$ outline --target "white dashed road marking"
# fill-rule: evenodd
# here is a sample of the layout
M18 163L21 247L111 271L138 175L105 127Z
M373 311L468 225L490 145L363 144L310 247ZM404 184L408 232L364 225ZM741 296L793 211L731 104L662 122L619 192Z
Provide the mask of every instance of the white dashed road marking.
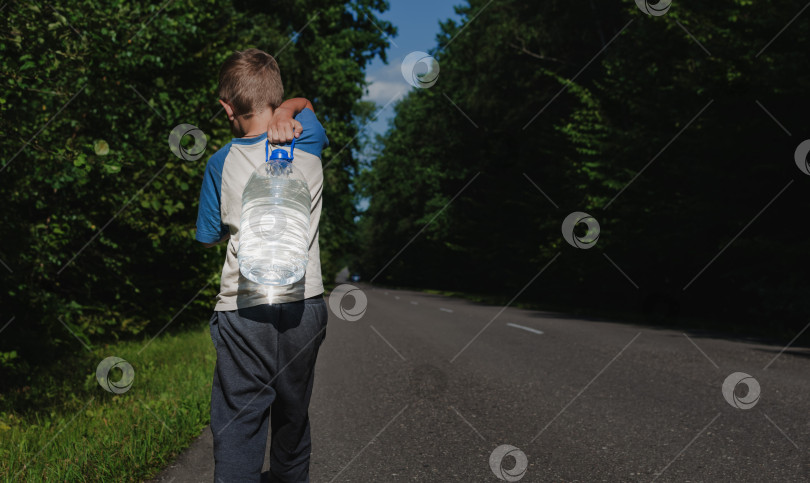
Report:
M516 324L511 323L507 323L506 325L517 328L525 330L540 335L545 334L542 331L528 327Z
M453 311L453 310L445 308L439 308L440 311L449 312L447 313L452 313Z

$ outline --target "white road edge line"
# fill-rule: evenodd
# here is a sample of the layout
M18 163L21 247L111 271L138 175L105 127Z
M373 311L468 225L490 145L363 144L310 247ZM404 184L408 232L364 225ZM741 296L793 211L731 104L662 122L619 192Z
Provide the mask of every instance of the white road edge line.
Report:
M543 335L544 333L542 331L528 327L512 323L508 323L505 325L525 330L539 335Z

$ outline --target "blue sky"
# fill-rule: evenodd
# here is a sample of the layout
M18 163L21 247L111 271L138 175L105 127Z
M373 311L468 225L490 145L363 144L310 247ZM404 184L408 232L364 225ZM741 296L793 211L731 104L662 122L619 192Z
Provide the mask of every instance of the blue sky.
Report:
M398 28L398 35L389 39L390 47L387 51L388 65L382 63L379 59L375 59L367 68L366 78L369 83L368 92L363 99L374 101L380 109L387 105L379 114L376 122L370 124L369 129L374 132L383 133L387 127L387 122L393 114L393 103L387 104L396 96L413 88L404 79L401 72L401 64L406 55L414 51L426 52L437 46L436 36L439 31L439 22L453 17L457 22L460 18L453 9L454 5L466 4L465 0L391 0L389 10L378 16L382 19L390 22Z

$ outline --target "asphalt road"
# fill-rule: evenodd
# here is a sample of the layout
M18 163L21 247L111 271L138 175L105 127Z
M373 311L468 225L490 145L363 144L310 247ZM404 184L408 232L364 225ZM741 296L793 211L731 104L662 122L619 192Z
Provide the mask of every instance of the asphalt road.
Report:
M521 482L721 482L810 481L810 351L758 343L702 334L478 304L458 299L356 284L367 295L367 309L359 320L347 321L330 312L327 335L319 355L310 413L313 435L311 482L482 482L519 481L508 473L525 454L526 467ZM214 480L210 432L207 428L202 437L155 481L179 483ZM500 480L491 469L490 457L500 445L512 445L498 467L508 472ZM737 371L752 376L741 383L724 398L723 383ZM759 399L747 404L746 382L759 384ZM344 298L344 309L352 310L352 296Z

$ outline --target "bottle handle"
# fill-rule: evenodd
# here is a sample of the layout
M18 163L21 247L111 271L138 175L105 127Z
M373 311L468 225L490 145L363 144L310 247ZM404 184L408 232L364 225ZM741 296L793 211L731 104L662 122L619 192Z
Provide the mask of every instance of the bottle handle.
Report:
M294 149L296 140L295 137L292 141L289 154L283 149L274 149L271 154L269 150L270 145L269 138L266 142L266 162L269 162L271 158L275 160L284 160L292 163L294 156Z

